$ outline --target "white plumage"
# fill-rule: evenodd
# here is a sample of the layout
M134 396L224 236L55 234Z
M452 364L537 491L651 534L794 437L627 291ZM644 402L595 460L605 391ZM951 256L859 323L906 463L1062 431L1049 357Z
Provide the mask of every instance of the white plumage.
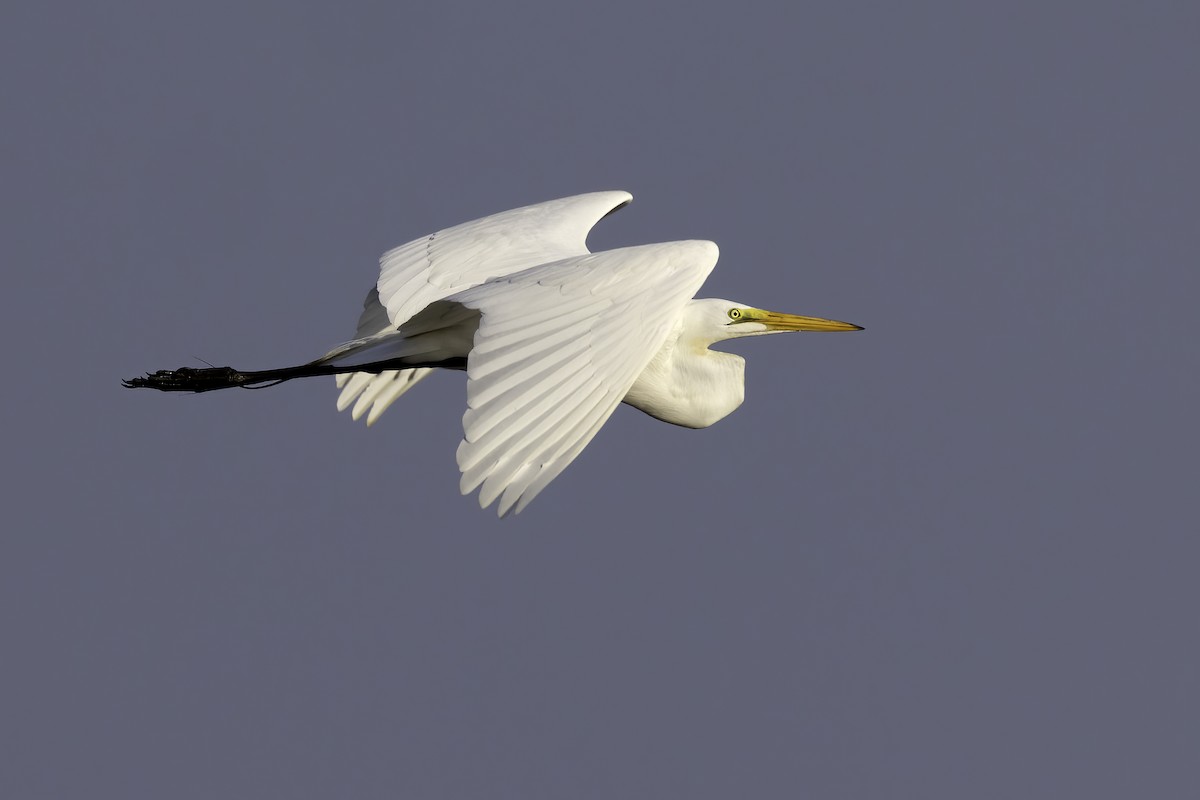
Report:
M743 401L743 358L706 349L722 339L788 330L855 330L857 326L815 318L776 314L726 301L691 299L717 262L718 248L709 241L670 242L589 254L584 240L596 221L633 200L627 192L598 192L536 204L455 226L397 247L382 255L379 282L366 299L354 339L314 363L343 367L388 362L405 368L338 374L339 411L354 404L352 416L373 423L393 402L438 365L467 369L467 409L463 418L464 438L457 451L463 494L477 490L483 508L498 500L499 515L521 510L580 453L622 400L662 420L690 427L706 427L731 412Z

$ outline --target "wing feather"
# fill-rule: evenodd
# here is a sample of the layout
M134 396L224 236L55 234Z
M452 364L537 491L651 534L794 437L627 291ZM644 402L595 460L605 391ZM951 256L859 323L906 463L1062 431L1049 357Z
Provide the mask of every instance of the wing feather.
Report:
M484 458L463 474L463 485L467 493L483 482L480 502L482 507L487 507L511 482L518 471L535 463L534 456L544 451L553 451L559 437L571 432L580 419L603 404L606 388L600 378L592 376L581 381L570 404L561 403L549 414L531 424L512 425L493 441Z
M534 497L572 462L597 433L612 412L602 413L603 408L596 408L581 424L571 431L565 439L567 443L535 470L529 464L506 489L500 504L499 513L506 514L515 507L519 513Z
M371 373L344 373L334 377L341 390L337 404L338 412L345 410L366 388L377 376Z
M488 374L519 366L529 358L543 354L553 349L561 348L572 353L585 349L586 344L578 341L575 326L568 324L562 324L556 330L534 332L525 337L512 339L481 354L482 364L479 375L481 378Z
M482 437L498 424L520 414L539 416L547 413L550 407L559 401L556 391L557 384L547 381L541 381L537 389L527 389L518 385L482 408L468 408L464 420L466 426L470 428L477 438ZM561 381L566 382L574 378L576 374L586 366L586 360L576 358L571 369L560 373L556 378ZM531 383L541 376L535 376L530 379Z
M480 378L475 381L468 380L467 392L468 408L481 409L495 397L527 384L533 374L543 380L551 381L554 374L563 368L563 364L583 356L587 346L586 342L581 342L577 348L565 348L545 354L534 364L523 370L513 370L485 381L489 376L481 370ZM470 366L468 357L468 370Z
M657 244L572 257L496 279L447 299L479 311L482 316L468 360L468 409L464 415L464 437L457 454L464 494L479 489L481 507L497 501L500 515L523 508L578 455L611 414L674 327L685 306L717 262L717 248L712 242L691 241Z
M396 377L400 374L400 370L390 370L385 373L380 373L361 394L358 398L351 413L352 419L356 421L371 409L382 394L394 388Z
M431 369L420 368L407 370L392 370L379 373L343 373L335 376L336 385L340 390L336 409L340 412L353 405L352 418L357 421L369 409L367 424L372 425L387 408L406 391L431 373ZM372 289L364 300L363 309L356 327L355 340L366 339L394 329L387 315L386 310L379 301L377 289Z
M396 371L392 381L376 397L367 416L367 425L372 426L389 406L416 383L431 374L434 370L425 368L412 369Z
M573 317L579 314L598 313L599 308L588 311L588 306L600 306L606 302L589 295L582 295L577 297L569 296L564 298L551 309L545 312L537 324L547 324L554 320L558 320L563 317ZM528 319L515 314L511 319L498 322L491 328L493 336L498 336L516 330L525 329L530 323Z

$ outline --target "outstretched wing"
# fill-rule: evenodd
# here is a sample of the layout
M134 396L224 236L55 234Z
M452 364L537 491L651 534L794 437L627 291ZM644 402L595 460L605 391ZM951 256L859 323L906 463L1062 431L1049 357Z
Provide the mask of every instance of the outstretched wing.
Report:
M586 237L593 226L606 215L631 202L633 195L622 191L607 191L573 196L507 211L445 229L390 250L381 257L377 287L380 301L394 326L398 326L430 303L490 280L561 259L587 254Z
M482 508L499 498L499 515L523 508L578 455L619 404L635 380L675 328L686 305L714 267L719 254L715 244L705 241L686 241L634 247L574 257L494 280L447 299L481 311L481 319L468 360L468 409L463 418L464 438L457 451L463 494L479 488Z
M578 195L511 210L448 228L390 250L381 257L378 286L367 296L354 339L364 339L398 327L430 303L494 278L573 256L587 254L586 239L591 228L605 216L631 202L632 195L621 190ZM402 394L431 372L426 369L338 375L337 384L341 390L337 406L339 412L354 403L352 417L356 420L369 410L366 423L370 425Z

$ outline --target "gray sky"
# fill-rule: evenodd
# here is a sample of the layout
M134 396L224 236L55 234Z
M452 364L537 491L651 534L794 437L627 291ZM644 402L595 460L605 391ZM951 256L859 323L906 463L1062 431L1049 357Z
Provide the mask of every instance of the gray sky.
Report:
M616 3L596 5L399 3L7 4L0 24L3 322L8 347L0 581L0 796L8 797L976 798L1186 796L1200 792L1200 651L1196 482L1197 345L1200 13L1187 3L802 3ZM708 431L679 430L622 407L582 456L519 517L501 521L458 494L454 454L464 402L462 375L439 376L405 398L371 430L336 413L330 380L192 397L125 392L117 382L145 370L209 362L253 369L306 361L349 336L381 251L445 225L552 197L618 187L638 199L595 231L593 249L688 237L717 240L723 259L701 294L865 324L863 335L767 337L732 346L749 359L746 406Z

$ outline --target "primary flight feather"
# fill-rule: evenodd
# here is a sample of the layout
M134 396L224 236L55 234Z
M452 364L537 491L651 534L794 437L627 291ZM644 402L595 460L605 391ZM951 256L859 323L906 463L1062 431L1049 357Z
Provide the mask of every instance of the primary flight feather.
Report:
M498 501L499 515L520 511L580 453L621 401L666 422L693 428L707 427L735 410L744 398L744 359L708 347L724 339L789 331L845 331L862 329L845 322L765 311L732 301L693 298L718 260L717 245L707 241L669 242L590 253L584 242L594 223L633 200L627 192L596 192L510 210L423 236L382 255L377 286L367 295L354 338L312 362L297 367L251 372L222 368L161 371L125 382L126 386L197 392L333 374L341 391L336 405L371 424L398 398L437 367L467 371L467 404L457 456L463 494L478 490L482 508Z

